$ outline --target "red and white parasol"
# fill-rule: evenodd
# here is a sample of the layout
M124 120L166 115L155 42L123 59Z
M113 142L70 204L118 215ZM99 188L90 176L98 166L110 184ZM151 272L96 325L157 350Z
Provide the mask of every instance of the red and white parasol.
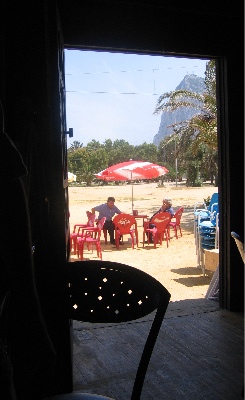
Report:
M132 181L146 179L151 179L159 177L169 172L165 167L153 163L142 161L135 161L132 160L113 165L102 171L96 174L95 173L96 178L108 181ZM133 210L133 183L132 185L132 212Z

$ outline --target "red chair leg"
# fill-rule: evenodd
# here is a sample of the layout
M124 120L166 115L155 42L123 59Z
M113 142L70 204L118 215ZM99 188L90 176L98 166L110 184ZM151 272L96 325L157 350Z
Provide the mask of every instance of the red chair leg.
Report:
M136 245L138 248L138 234L137 230L135 234L136 241Z
M77 242L77 237L76 235L73 239L74 251L75 255L76 254Z
M98 242L96 242L97 253L98 259L99 257L102 261L102 251L101 246L99 240Z
M77 251L78 259L79 257L82 261L83 259L84 245L85 241L84 239L78 238L77 243Z
M120 234L117 234L117 231L115 231L115 244L117 248L118 250L119 248Z
M157 240L158 240L158 236L156 232L153 233L152 231L154 246L154 248L156 248ZM148 245L149 243L149 236L148 238Z
M93 243L86 242L87 244L87 249L88 251L92 251L93 254Z
M130 233L131 239L131 246L133 250L134 248L134 234L132 233Z
M105 242L106 245L107 243L107 229L103 229L104 238Z
M70 236L70 247L72 252L72 247L74 248L74 252L76 255L76 248L77 238L77 234L75 233L71 233Z

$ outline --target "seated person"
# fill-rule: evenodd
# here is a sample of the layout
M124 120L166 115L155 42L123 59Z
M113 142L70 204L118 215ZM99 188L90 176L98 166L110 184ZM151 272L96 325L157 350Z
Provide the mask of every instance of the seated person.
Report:
M92 208L92 213L95 213L95 211L99 211L98 222L101 218L106 217L106 222L105 220L104 228L107 229L108 233L109 233L110 241L111 244L115 244L114 231L114 225L112 219L115 214L119 214L122 212L114 205L115 201L115 197L108 197L107 202Z
M159 210L155 213L154 213L150 219L151 222L153 218L153 217L159 213L164 212L169 212L171 215L171 219L174 215L174 209L172 207L172 203L171 199L166 198L164 199L163 200L162 205ZM150 222L149 227L151 229L155 227L155 225L151 223ZM151 232L150 235L150 243L153 243L153 240ZM148 231L147 234L146 232L147 236L148 236Z

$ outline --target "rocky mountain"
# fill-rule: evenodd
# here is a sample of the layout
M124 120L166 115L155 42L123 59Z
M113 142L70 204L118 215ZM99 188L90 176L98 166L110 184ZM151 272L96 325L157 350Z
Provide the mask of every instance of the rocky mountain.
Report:
M167 136L173 133L173 128L169 127L169 126L179 122L183 121L192 117L196 112L195 110L186 107L175 111L174 112L164 111L161 116L161 120L158 132L153 139L153 145L154 143L157 147L161 141ZM202 93L205 91L205 87L204 78L199 77L193 74L189 74L191 75L186 75L180 83L174 90L187 90L191 92Z

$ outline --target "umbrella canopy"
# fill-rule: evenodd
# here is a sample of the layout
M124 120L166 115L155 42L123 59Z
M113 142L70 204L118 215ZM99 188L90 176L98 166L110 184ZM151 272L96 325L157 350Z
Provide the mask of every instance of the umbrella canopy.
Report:
M141 161L135 161L131 160L125 162L113 165L95 175L98 179L102 179L108 181L123 181L130 180L132 181L144 179L152 179L164 175L169 172L165 167L153 163Z
M146 179L151 179L159 177L169 172L165 167L153 163L141 161L135 161L131 160L122 163L116 164L96 174L95 173L96 178L108 181L132 181ZM133 184L132 186L132 212L133 210Z

